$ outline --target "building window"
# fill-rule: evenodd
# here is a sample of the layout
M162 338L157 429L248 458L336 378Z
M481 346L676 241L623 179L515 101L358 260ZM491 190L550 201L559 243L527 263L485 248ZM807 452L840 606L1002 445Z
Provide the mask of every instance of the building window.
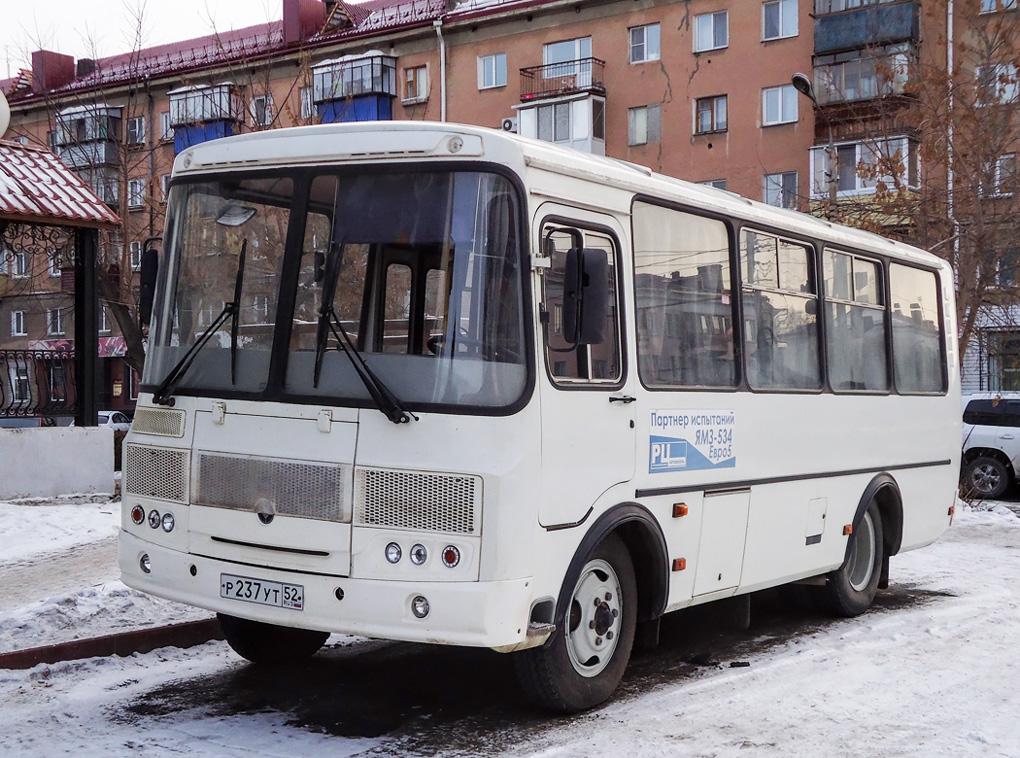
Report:
M870 99L891 94L902 93L908 79L911 60L914 54L912 46L906 43L882 47L861 49L814 57L814 91L820 104L849 102Z
M138 208L144 205L145 197L145 179L130 179L128 182L128 205L132 208Z
M797 199L798 183L797 171L771 174L765 174L763 182L763 201L767 204L778 207L797 209L798 205Z
M762 102L763 126L791 123L798 121L798 93L792 84L775 87L767 88L762 91Z
M100 308L99 315L99 321L98 330L100 334L109 334L111 330L109 324L109 316L108 309L104 306Z
M507 86L507 61L505 52L490 55L477 57L478 90L487 89Z
M163 141L169 141L174 139L174 129L171 124L170 111L160 113L160 139Z
M132 270L137 271L141 269L142 253L142 241L132 241L129 246L130 264Z
M144 116L138 116L127 119L127 140L128 144L139 145L144 144L146 139L146 121Z
M798 36L798 5L797 0L777 0L770 2L765 2L762 7L763 40L771 40Z
M890 3L898 0L815 0L815 15L819 15L838 12L855 9L864 6Z
M163 203L167 202L170 184L171 174L163 174L160 178L160 183Z
M582 37L543 45L543 79L564 79L563 85L573 89L582 89L592 86L592 37Z
M29 141L28 137L24 135L18 135L11 138L12 142L22 145L28 145Z
M628 109L628 146L634 146L660 142L661 137L660 104L651 105Z
M566 102L538 107L538 139L551 142L569 142L571 135L571 104Z
M313 98L313 87L303 87L299 89L300 109L300 118L305 121L312 119L315 112Z
M47 369L49 397L50 402L57 403L64 403L67 399L67 386L65 370L64 366L59 363L51 363Z
M728 47L728 11L720 11L714 13L699 15L694 18L695 23L694 52L703 52Z
M696 183L702 185L712 187L716 189L723 190L725 191L727 188L726 179L713 179L715 180L710 180L700 181Z
M977 66L976 71L978 83L978 105L985 105L1015 103L1018 99L1018 70L1016 65L1011 63L993 64Z
M29 368L23 365L9 364L8 371L12 392L12 399L15 403L22 404L27 404L31 399L31 389Z
M11 336L27 336L26 319L24 310L11 311Z
M427 66L424 65L405 69L405 92L404 103L414 103L423 102L428 99L429 91L429 86Z
M48 257L48 261L49 277L57 277L61 276L62 257L59 250L54 250L49 252Z
M660 23L629 28L630 46L630 63L637 63L660 60Z
M61 309L59 308L47 309L47 334L53 336L59 336L64 334Z
M253 127L261 127L270 126L274 120L273 105L273 100L271 94L265 94L252 97L250 104L250 113Z
M30 276L30 265L28 253L24 251L20 251L12 253L12 276L15 278L26 278Z
M980 13L992 13L998 11L1016 10L1017 6L1017 0L981 0L980 5Z
M991 163L987 169L988 183L982 182L982 194L993 197L1011 197L1016 189L1016 153L1010 153L1001 156ZM989 188L987 192L983 191L986 186Z
M695 134L703 134L721 131L725 131L727 127L727 95L720 95L706 98L700 98L695 101Z
M1020 279L1018 268L1020 265L1020 250L1015 246L1010 246L997 258L996 265L996 284L1001 287L1016 287Z
M830 148L826 146L816 146L811 149L812 181L812 198L827 197L830 191L830 180L834 180L839 194L865 194L873 191L880 181L888 187L904 186L916 188L918 184L918 158L916 144L904 136L835 145L837 166L833 172L830 167L831 159Z

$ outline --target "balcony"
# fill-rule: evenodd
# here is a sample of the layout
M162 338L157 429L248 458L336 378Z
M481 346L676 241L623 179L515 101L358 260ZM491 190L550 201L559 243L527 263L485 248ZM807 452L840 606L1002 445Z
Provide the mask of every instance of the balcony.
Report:
M604 61L596 58L589 57L574 60L531 67L521 69L521 101L525 102L580 93L606 94L604 83Z
M105 166L120 166L120 152L116 143L111 140L103 141L94 141L58 146L56 152L58 157L67 167L76 170Z
M871 4L851 10L816 17L814 24L814 51L817 55L905 41L917 42L920 38L919 3L915 2L888 4Z

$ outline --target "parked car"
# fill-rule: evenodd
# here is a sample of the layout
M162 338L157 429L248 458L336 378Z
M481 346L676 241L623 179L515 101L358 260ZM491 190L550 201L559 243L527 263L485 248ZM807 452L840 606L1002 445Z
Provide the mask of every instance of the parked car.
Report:
M131 424L131 419L124 413L120 411L97 411L97 425L110 427L116 431L122 431L127 432ZM72 420L71 426L75 426Z
M964 397L963 422L963 450L961 484L961 494L993 499L1000 497L1015 483L1020 462L1020 393L1015 392L977 394Z

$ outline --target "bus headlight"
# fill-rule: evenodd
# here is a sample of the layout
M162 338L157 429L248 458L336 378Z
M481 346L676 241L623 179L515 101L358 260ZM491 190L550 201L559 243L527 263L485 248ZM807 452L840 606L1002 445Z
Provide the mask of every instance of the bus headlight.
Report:
M416 618L423 619L430 613L430 606L428 600L424 597L419 595L413 598L411 602L411 609L413 614Z
M148 524L152 529L156 529L160 527L161 521L161 517L160 513L156 510L151 510L148 515Z
M392 542L385 546L385 556L387 561L392 564L395 564L399 562L402 556L402 550L399 544Z
M172 513L167 512L162 516L161 525L164 532L169 533L174 529L175 523L175 519Z
M410 559L413 564L419 566L425 563L428 556L428 552L424 545L419 543L412 546L409 553Z

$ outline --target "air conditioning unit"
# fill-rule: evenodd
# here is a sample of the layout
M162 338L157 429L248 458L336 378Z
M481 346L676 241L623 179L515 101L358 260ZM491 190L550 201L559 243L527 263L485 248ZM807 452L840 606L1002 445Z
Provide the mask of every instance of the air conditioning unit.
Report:
M518 130L518 117L508 117L503 119L502 118L501 127L503 131L516 133Z

